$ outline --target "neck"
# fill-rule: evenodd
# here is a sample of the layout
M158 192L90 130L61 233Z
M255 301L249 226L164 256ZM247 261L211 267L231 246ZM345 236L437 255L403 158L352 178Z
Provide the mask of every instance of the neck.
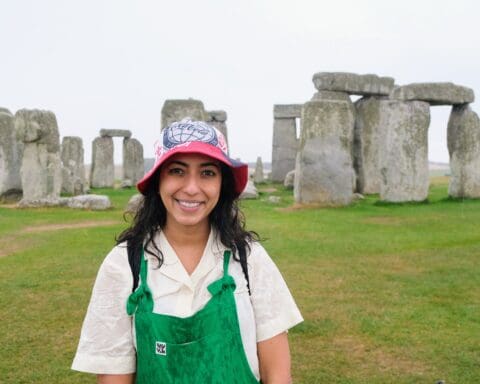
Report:
M208 239L210 232L210 226L208 222L204 225L198 226L178 226L171 224L167 223L163 229L165 235L171 245L195 246L198 245L204 247Z

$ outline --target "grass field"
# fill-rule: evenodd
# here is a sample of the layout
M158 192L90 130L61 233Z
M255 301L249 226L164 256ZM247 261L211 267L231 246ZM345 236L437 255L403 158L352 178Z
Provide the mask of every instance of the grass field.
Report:
M374 195L345 208L293 209L291 192L278 185L262 185L260 199L242 202L249 228L257 231L264 239L263 243L283 273L305 318L305 322L290 331L294 379L298 383L433 383L443 379L447 384L480 382L480 201L447 199L446 178L433 179L428 202L419 204L378 204ZM2 323L0 334L0 383L95 383L94 377L70 371L69 367L75 351L81 325L96 272L102 260L114 243L114 238L126 225L121 214L133 190L100 190L111 197L114 208L105 212L80 211L63 208L33 209L14 209L0 205L0 316ZM274 204L267 200L269 195L280 196L280 203Z

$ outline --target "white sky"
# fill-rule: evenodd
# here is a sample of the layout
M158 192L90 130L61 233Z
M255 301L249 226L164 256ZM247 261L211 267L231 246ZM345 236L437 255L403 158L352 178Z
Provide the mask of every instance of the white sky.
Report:
M48 109L56 114L61 136L78 136L83 137L86 163L90 163L91 143L101 128L129 129L143 143L145 157L153 157L153 142L159 137L161 109L165 100L190 97L202 100L207 110L224 109L228 115L227 123L232 155L246 161L255 161L257 155L270 162L273 121L273 104L306 103L316 91L311 80L314 73L324 71L343 71L394 77L398 85L414 82L449 81L470 87L478 94L480 90L480 34L478 29L480 2L473 0L405 0L399 1L351 0L243 0L239 1L215 0L3 0L0 15L0 106L15 112L22 108ZM429 160L448 162L446 135L449 107L433 107L429 137ZM121 161L121 141L116 140L115 159ZM477 102L471 106L478 113Z

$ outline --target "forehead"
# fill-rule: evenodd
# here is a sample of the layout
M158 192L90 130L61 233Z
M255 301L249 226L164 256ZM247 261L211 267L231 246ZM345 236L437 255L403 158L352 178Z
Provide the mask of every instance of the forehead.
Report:
M167 165L173 162L179 162L184 163L188 165L196 165L211 164L219 166L221 164L218 160L203 154L189 153L177 153L169 158L166 162Z

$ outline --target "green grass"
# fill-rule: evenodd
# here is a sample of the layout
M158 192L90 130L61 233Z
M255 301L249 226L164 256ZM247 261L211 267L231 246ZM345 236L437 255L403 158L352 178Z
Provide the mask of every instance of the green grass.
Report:
M345 208L293 208L292 193L279 185L262 185L260 199L241 202L249 226L260 234L264 245L282 272L306 320L290 331L294 381L301 383L434 383L441 378L448 383L474 383L480 380L480 200L448 200L445 179L440 178L432 183L428 201L420 204L377 204L378 196L370 196ZM133 190L103 190L113 201L115 207L105 212L80 211L63 208L33 209L13 209L0 206L0 316L3 325L0 332L0 383L95 383L94 377L70 371L69 367L75 351L81 325L97 269L114 242L114 238L126 225L121 214ZM267 200L270 195L280 196L280 203L272 203Z

